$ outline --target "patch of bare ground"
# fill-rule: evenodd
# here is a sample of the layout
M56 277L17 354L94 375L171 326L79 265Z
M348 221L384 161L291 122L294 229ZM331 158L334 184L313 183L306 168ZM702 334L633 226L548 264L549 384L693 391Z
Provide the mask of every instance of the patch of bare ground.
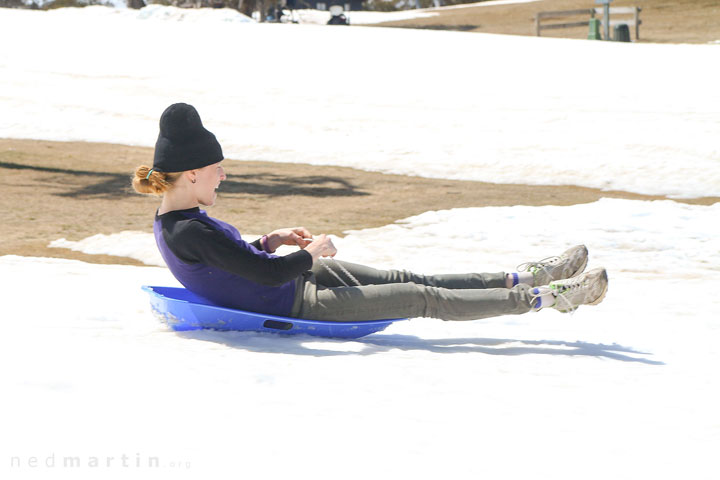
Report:
M464 8L441 9L430 9L429 11L438 12L438 16L382 23L377 26L455 30L488 33L532 36L536 35L534 19L537 13L543 11L573 10L600 7L592 0L542 0L538 2L490 6L477 5ZM613 0L611 7L632 6L641 7L640 42L659 43L695 43L704 44L720 40L720 0ZM567 29L543 30L542 36L566 38L587 39L589 27L576 27ZM587 20L587 16L567 19L567 22ZM631 27L631 38L635 40L634 28ZM624 16L617 19L631 18Z
M302 225L317 233L341 234L347 230L381 226L426 211L462 207L522 205L567 205L591 202L603 197L651 200L659 197L570 186L535 186L444 180L367 172L350 168L247 161L224 161L228 178L219 188L217 205L208 209L210 214L237 226L241 232L261 234L280 227ZM95 143L0 139L0 185L2 189L4 218L0 228L0 255L16 255L73 258L96 263L140 264L130 259L105 255L88 255L58 248L47 248L50 242L59 238L79 240L98 233L108 234L131 230L151 232L154 213L160 198L135 194L130 185L130 179L135 166L152 163L152 148ZM720 197L689 199L687 203L710 204L720 201Z

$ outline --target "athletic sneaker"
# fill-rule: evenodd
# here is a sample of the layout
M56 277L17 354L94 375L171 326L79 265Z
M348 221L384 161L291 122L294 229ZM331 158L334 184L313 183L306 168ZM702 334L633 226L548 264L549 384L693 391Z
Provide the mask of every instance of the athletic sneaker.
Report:
M538 287L531 290L533 296L533 305L535 299L547 293L551 293L555 300L552 307L564 313L572 312L577 309L580 305L595 305L600 303L605 297L608 287L608 278L606 270L601 267L591 270L575 277L551 282L548 286Z
M588 262L588 249L583 245L577 245L567 250L559 256L549 257L536 262L528 262L517 266L518 272L522 272L527 271L532 273L534 278L533 286L538 286L547 285L554 281L574 277L583 272Z

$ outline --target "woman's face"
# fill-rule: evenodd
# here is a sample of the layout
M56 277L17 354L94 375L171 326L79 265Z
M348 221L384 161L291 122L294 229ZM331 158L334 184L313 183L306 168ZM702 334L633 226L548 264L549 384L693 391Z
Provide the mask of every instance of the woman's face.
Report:
M194 187L198 200L202 205L209 206L214 205L217 195L216 190L222 181L226 179L224 170L220 162L196 170L196 181Z

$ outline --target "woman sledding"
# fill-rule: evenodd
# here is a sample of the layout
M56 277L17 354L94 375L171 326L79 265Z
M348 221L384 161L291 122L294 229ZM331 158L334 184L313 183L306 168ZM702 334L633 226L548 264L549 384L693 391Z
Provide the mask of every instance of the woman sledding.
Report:
M180 103L169 106L162 114L152 167L137 167L132 183L137 192L163 196L155 217L154 232L158 247L171 272L186 288L220 306L269 314L316 320L355 321L411 317L430 317L445 320L471 320L510 314L519 314L550 307L566 312L573 311L581 305L594 305L603 300L608 287L607 273L603 267L583 273L589 257L583 245L573 247L559 255L535 262L526 262L515 272L424 275L398 270L378 270L370 267L337 260L328 261L323 257L334 257L337 251L330 238L324 235L315 235L301 227L276 230L253 242L246 242L235 227L207 215L199 206L213 206L217 197L216 190L226 177L221 163L224 159L221 147L213 134L204 127L197 111L190 105ZM284 256L274 254L279 245L297 245L299 250Z

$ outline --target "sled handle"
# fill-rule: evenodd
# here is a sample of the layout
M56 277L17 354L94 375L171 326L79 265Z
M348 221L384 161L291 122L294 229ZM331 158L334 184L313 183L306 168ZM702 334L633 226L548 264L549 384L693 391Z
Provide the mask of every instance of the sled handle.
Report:
M288 322L268 319L263 322L263 327L276 330L289 330L293 328L293 324L290 322Z

